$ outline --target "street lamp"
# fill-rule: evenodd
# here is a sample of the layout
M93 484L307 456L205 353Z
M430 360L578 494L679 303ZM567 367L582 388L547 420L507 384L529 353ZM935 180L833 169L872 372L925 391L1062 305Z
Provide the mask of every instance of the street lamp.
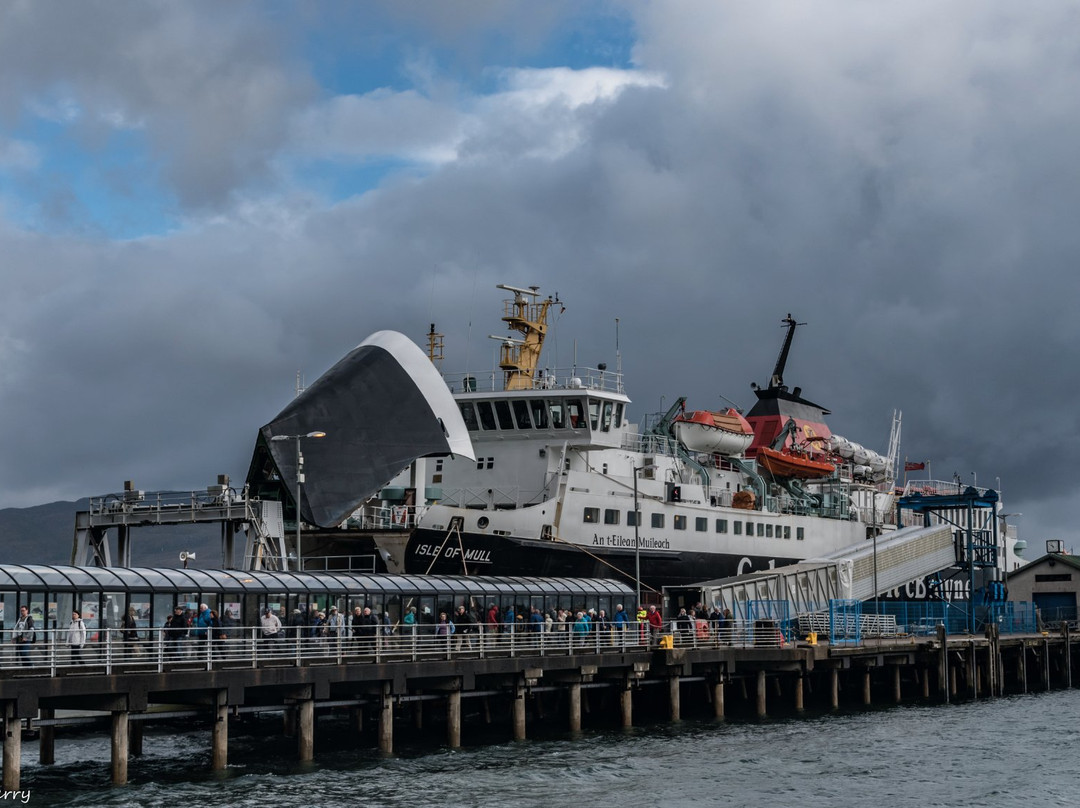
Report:
M301 550L301 486L304 481L303 466L303 457L301 451L301 440L307 438L323 438L327 434L322 431L313 431L305 434L289 435L276 435L271 437L270 441L277 441L296 440L296 487L296 544L295 548L297 560L297 569L303 571L304 566Z
M1007 591L1008 570L1007 547L1008 533L1006 519L1012 517L1020 517L1024 514L1018 512L999 514L998 517L1001 521L1003 526L1002 535L1003 559L1003 585Z
M638 473L641 468L634 466L633 471L634 518L635 558L636 601L635 608L635 618L638 611L642 608L641 591L640 552L639 527L640 517L640 511L638 505Z

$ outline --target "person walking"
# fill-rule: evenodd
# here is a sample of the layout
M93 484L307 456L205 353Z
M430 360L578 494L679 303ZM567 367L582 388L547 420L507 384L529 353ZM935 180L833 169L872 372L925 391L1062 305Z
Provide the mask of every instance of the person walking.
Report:
M13 638L22 666L31 666L30 651L30 645L36 642L36 633L34 621L26 606L20 606L20 615L14 627Z
M72 612L72 618L69 624L67 634L67 644L70 650L71 664L84 665L81 654L82 649L86 642L86 628L80 614L77 610Z
M270 607L266 607L260 619L262 639L264 648L268 650L273 647L282 636L282 625L280 620Z
M655 605L650 605L648 608L647 622L650 630L650 644L655 647L658 643L660 634L664 624L662 615Z

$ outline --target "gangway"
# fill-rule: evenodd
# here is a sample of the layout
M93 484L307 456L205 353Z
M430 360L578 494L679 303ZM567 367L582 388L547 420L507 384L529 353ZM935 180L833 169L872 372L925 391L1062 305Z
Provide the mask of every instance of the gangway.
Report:
M219 475L217 484L208 486L205 492L155 492L148 495L126 481L123 492L91 498L89 510L76 512L71 564L94 566L131 566L131 527L142 527L202 523L217 523L221 524L223 564L225 568L233 568L234 538L237 533L245 533L244 569L284 570L290 567L289 550L286 546L281 502L250 497L247 485L240 491L230 487L228 475ZM109 539L109 530L115 530L117 537L115 557Z
M682 605L698 603L730 610L735 619L749 620L749 604L758 601L789 601L792 616L827 609L831 600L870 600L910 582L936 573L957 563L952 529L947 525L930 526L905 528L877 538L875 542L863 541L822 558L808 560L791 565L693 585L663 588L666 614Z

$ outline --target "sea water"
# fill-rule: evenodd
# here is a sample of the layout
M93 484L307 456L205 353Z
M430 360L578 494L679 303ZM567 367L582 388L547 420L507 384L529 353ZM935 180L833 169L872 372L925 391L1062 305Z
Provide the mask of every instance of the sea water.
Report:
M297 763L295 739L282 737L280 715L231 725L227 771L210 772L209 728L187 729L185 724L149 725L144 733L144 755L130 761L128 786L110 786L108 729L58 731L54 766L38 765L36 742L23 742L22 788L30 805L127 806L441 806L538 806L798 806L802 808L933 806L1080 806L1080 780L1075 769L1080 748L1080 691L1062 691L955 704L880 707L770 719L689 720L620 729L588 730L573 736L547 726L543 735L520 742L508 741L509 723L484 727L468 721L463 726L464 749L450 750L442 745L442 727L410 736L391 757L383 757L350 733L347 722L319 718L314 763ZM22 804L21 798L9 797L2 804Z

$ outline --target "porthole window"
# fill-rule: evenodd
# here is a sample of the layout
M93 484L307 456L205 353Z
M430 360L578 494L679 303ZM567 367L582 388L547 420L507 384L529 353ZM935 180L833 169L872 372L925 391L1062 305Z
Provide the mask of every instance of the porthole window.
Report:
M489 519L485 516L481 516L477 521L477 527L480 529L486 529L489 524Z

